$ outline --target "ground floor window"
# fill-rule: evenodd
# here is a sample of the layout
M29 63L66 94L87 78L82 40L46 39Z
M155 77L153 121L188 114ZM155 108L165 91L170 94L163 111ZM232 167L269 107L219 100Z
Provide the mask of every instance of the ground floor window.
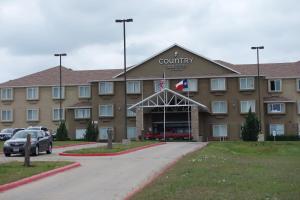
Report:
M137 134L136 131L136 127L127 127L127 138L130 139L135 139Z
M86 133L86 129L76 129L75 136L76 139L84 139Z
M107 133L108 129L112 129L112 127L100 127L99 130L99 139L102 140L107 140L108 138L108 137Z
M213 127L213 137L226 137L227 135L227 125L225 124L214 124Z
M270 135L284 135L284 124L270 124Z

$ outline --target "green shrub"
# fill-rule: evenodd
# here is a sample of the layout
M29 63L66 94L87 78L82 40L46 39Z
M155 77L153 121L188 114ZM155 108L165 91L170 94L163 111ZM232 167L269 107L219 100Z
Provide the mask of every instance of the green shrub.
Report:
M99 133L98 128L98 126L91 121L89 121L84 138L87 141L97 141Z
M251 112L251 108L250 107L248 114L246 118L246 121L242 127L242 139L245 141L257 141L258 139L258 135L260 131L260 126L259 121L254 113Z
M68 135L68 131L67 129L64 121L62 121L59 126L57 130L56 139L56 140L60 141L64 141L69 140Z

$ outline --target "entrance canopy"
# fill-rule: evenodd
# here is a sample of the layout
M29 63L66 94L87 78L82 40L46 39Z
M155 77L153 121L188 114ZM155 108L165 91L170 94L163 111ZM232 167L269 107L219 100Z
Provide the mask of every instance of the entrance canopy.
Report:
M165 108L172 107L181 107L194 106L198 106L200 111L204 112L208 112L208 108L204 105L187 97L167 88L164 88L163 90L152 95L135 104L128 108L130 110L135 112L137 108L148 108L167 107Z

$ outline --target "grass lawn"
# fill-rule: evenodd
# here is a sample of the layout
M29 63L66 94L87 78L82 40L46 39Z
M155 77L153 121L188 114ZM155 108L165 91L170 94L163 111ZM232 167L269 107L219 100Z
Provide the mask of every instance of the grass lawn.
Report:
M19 180L23 178L29 177L33 175L39 174L39 173L47 171L64 166L73 163L71 162L55 162L51 161L35 162L31 162L32 167L25 167L23 166L23 162L19 162L13 161L15 162L3 163L5 164L0 164L0 185L8 183Z
M211 142L206 148L190 154L186 156L182 159L173 167L143 190L132 198L135 200L166 200L170 199L174 200L215 199L243 199L263 199L267 200L278 199L300 199L300 142L259 142Z
M92 153L114 153L119 152L130 149L147 145L155 143L157 143L157 141L133 141L129 144L113 144L113 148L111 149L107 149L106 146L100 147L96 147L83 149L68 151L64 152L66 153L87 153L85 154Z
M72 145L76 144L89 143L85 141L75 140L70 140L68 141L53 141L53 146L56 147L67 145Z

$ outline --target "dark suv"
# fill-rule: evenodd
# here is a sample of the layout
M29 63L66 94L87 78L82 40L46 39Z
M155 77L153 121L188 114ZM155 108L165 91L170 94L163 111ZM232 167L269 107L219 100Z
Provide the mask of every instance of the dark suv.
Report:
M29 133L31 136L31 154L38 156L40 152L46 151L48 155L52 153L52 137L47 134L45 134L45 132L41 130L23 130L18 132L10 139L8 140L4 143L3 151L5 155L5 156L9 156L12 154L25 154L24 150L27 136Z

